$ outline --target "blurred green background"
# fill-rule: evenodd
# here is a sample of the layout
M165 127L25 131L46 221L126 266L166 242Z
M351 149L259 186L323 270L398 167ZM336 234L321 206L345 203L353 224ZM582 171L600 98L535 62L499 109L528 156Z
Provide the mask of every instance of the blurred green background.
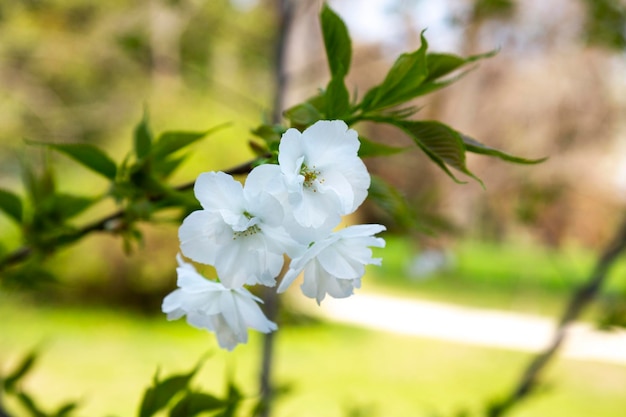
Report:
M626 197L625 81L626 7L623 1L596 0L520 1L372 1L337 0L329 2L346 21L354 39L354 65L347 84L360 92L380 79L396 54L419 47L419 31L424 28L432 50L469 54L500 48L499 54L481 64L458 83L416 104L424 107L417 117L442 121L490 145L530 158L550 156L541 166L516 166L478 156L469 157L469 168L485 181L485 189L473 182L458 186L416 151L366 161L371 172L388 180L406 196L417 216L418 228L408 230L374 205L363 206L358 220L388 224L388 247L379 251L384 266L367 272L362 291L556 317L569 294L586 279L600 250L607 244L624 212ZM25 145L24 139L51 142L93 143L101 146L119 162L129 152L133 129L147 108L153 130L204 130L230 121L231 125L197 144L172 182L191 182L201 171L225 169L251 158L249 130L270 117L273 96L272 55L277 34L274 2L267 0L165 0L90 2L75 0L11 0L0 4L0 187L21 193L21 161L54 167L60 191L92 195L106 192L106 183L65 157ZM144 242L127 256L118 237L92 235L44 262L55 280L31 290L0 288L0 370L8 368L26 350L41 344L41 362L26 382L33 394L51 407L64 399L81 399L80 416L134 415L141 392L158 366L170 372L190 369L203 352L213 352L196 382L210 389L222 390L224 375L233 374L251 396L256 390L260 337L230 354L218 351L211 336L180 323L168 323L159 311L162 296L174 289L177 216L164 217L160 223L142 226ZM343 326L316 319L299 320L298 305L311 300L292 301L278 336L277 381L292 390L277 402L277 416L378 416L451 415L465 409L475 410L513 385L530 354L513 351L476 347ZM560 359L547 371L548 388L510 413L514 416L623 416L626 405L626 366ZM307 97L328 81L317 17L320 1L299 2L291 34L287 63L287 106ZM591 323L626 324L626 265L615 267L605 290L583 318ZM19 229L8 218L0 216L0 256L20 246ZM365 124L356 128L367 137L400 146L411 142L400 133ZM113 204L105 201L79 216L78 225L112 212ZM426 252L444 256L432 269L415 266Z

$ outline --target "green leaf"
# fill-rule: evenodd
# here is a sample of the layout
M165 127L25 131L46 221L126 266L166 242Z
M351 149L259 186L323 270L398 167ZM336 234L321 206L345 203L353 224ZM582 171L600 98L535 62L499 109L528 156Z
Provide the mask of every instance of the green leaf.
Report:
M188 154L185 154L179 157L171 157L158 161L157 160L153 166L154 172L158 174L162 179L168 178L181 164L188 156Z
M462 183L452 173L448 168L448 166L452 167L473 178L482 185L482 181L472 174L466 167L465 152L465 146L460 134L445 124L435 121L400 121L392 120L392 124L404 130L426 154L426 155L450 176L455 182Z
M212 395L203 393L189 392L171 409L169 416L172 417L192 417L204 412L216 410L226 407L226 402Z
M325 103L326 107L325 111L326 119L332 120L343 119L350 109L350 98L348 90L343 79L339 77L333 77L327 87L325 94Z
M94 204L99 198L79 196L61 193L54 194L54 203L57 210L62 216L63 218L68 219L73 217L79 214Z
M74 402L69 402L69 403L62 405L53 415L53 417L66 417L70 415L78 406L78 403Z
M263 124L254 129L251 132L252 134L262 139L267 143L276 142L280 141L281 136L285 131L284 127L280 125L273 125Z
M20 401L23 406L29 411L32 417L48 417L46 413L42 411L32 398L24 392L19 392L16 396Z
M359 138L360 142L360 146L358 151L358 155L362 158L378 156L387 156L399 153L409 149L405 147L401 148L387 145L377 142L375 142L361 136Z
M287 109L284 113L284 116L290 121L293 126L302 127L307 127L311 125L317 121L323 119L323 117L319 110L312 104L310 102L306 102Z
M21 199L15 194L9 191L0 188L0 210L1 210L10 217L14 219L16 222L21 223L23 214L23 209Z
M153 146L151 151L155 158L159 159L164 157L192 144L193 143L229 125L229 123L225 123L208 130L200 132L165 132L161 134Z
M351 42L346 25L338 15L326 4L324 4L320 13L321 26L326 53L331 74L331 78L343 78L348 72L350 67L352 50L351 49Z
M428 72L426 56L426 52L428 45L422 31L421 38L421 47L413 53L406 53L401 55L395 62L382 83L368 91L363 99L361 106L364 111L368 111L385 108L405 102L417 96L416 92L428 76Z
M56 143L34 142L28 141L29 144L44 146L51 148L66 155L95 172L98 173L111 180L115 179L117 170L115 162L105 153L94 145L79 143Z
M13 392L17 383L19 382L21 378L25 376L33 366L37 358L38 353L36 351L32 351L27 354L24 357L19 363L17 367L3 379L4 390L8 392Z
M193 370L186 374L176 375L170 377L160 382L158 380L157 376L155 375L153 386L148 388L145 392L140 406L139 417L150 417L166 406L175 395L188 388L189 383L200 367L200 362Z
M428 75L424 82L433 81L450 73L470 63L476 62L476 61L494 56L499 51L495 50L482 54L473 55L465 58L453 54L435 53L430 53L426 56L428 71Z
M400 227L407 228L417 228L417 223L415 214L413 210L403 194L387 182L378 176L372 175L370 187L368 191L368 197L394 220Z
M528 159L515 156L485 145L466 135L460 134L461 137L465 145L467 151L475 153L499 158L509 162L523 164L537 164L543 162L549 158L547 157L536 159Z
M141 159L147 156L150 152L152 144L153 137L148 124L148 116L146 111L143 116L142 120L136 127L134 133L134 146L135 152L137 159Z

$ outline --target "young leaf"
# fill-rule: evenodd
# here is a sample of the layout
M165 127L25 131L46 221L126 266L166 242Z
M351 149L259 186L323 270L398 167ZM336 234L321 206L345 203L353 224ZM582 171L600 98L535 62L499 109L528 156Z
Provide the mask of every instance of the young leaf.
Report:
M428 75L424 82L433 81L450 73L464 66L469 63L476 62L476 61L494 56L498 52L495 50L482 54L473 55L465 58L452 54L434 53L430 53L426 56L428 71Z
M358 152L359 157L364 158L368 157L383 156L387 156L400 153L410 148L403 148L395 147L372 141L359 135L360 145Z
M141 159L148 155L151 149L152 141L152 134L149 128L148 123L148 116L146 111L140 123L136 127L134 133L134 146L135 152L137 159Z
M350 99L348 91L343 78L333 77L327 87L325 94L325 102L326 106L325 113L326 119L332 120L341 119L349 112L350 106Z
M46 146L66 155L93 171L111 180L115 179L117 170L115 162L105 153L94 145L81 143L55 143L33 142L30 141L26 143L37 145Z
M25 376L34 364L37 358L37 351L31 351L21 360L19 364L8 376L3 379L3 386L5 391L9 392L13 392L16 384L20 381L21 378Z
M402 103L416 97L416 92L428 75L426 52L428 45L422 31L421 38L421 45L419 49L412 53L407 53L403 54L397 59L381 84L368 91L363 99L361 106L364 111L368 111L388 107Z
M549 158L547 157L536 159L528 159L515 156L485 145L466 135L460 134L461 137L465 145L467 151L475 153L499 158L509 162L523 164L537 164L543 162Z
M321 25L326 53L332 78L343 78L349 71L351 60L351 42L346 25L338 15L326 4L324 4L320 15Z
M189 392L171 409L169 416L172 417L193 417L204 412L217 410L226 407L226 402L212 395L198 392Z
M456 182L462 183L452 173L448 168L448 165L475 179L482 185L482 181L472 174L466 166L465 159L465 146L460 134L445 124L435 121L402 121L392 120L392 124L404 130L427 155L433 161L441 168Z
M15 194L4 189L0 189L0 210L4 212L10 217L14 219L17 223L21 223L22 219L22 215L23 209L21 199Z

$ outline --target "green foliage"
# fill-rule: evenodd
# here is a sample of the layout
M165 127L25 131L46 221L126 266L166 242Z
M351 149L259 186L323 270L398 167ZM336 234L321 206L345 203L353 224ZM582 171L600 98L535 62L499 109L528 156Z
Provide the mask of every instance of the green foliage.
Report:
M32 351L24 356L18 363L15 368L6 375L0 375L0 382L2 383L0 391L0 398L4 397L11 397L15 398L17 403L21 405L22 409L27 412L29 417L66 417L71 416L73 412L78 406L78 402L68 402L62 405L55 411L49 413L44 411L37 403L33 397L21 388L21 383L23 380L32 369L38 357L38 352ZM6 410L1 409L2 404L0 402L0 415Z
M15 194L7 190L0 189L0 209L11 218L19 224L22 220L23 210L21 199Z
M342 78L349 72L352 52L351 46L351 42L346 25L338 15L326 4L324 4L321 11L320 18L326 54L331 74L331 78Z
M67 155L87 168L111 180L115 179L116 175L116 164L105 152L93 145L76 143L50 143L29 141L26 143L34 145L45 146Z
M626 6L623 2L612 0L584 0L587 10L585 28L585 35L588 43L622 51L626 48Z
M187 185L175 187L165 182L186 158L179 153L191 145L223 128L225 124L200 132L173 131L160 133L154 140L146 114L134 129L133 150L119 165L102 150L95 145L78 143L51 143L28 141L28 144L39 146L64 154L84 167L108 180L110 184L97 196L67 194L57 190L55 172L46 155L44 162L37 170L27 158L23 162L23 172L26 195L22 197L12 192L0 189L0 210L20 224L25 247L0 258L0 269L36 254L40 255L39 259L57 251L61 247L75 242L93 231L106 231L120 234L124 239L126 249L130 250L133 242L142 240L136 222L153 220L155 214L166 208L178 208L183 215L196 208L198 203L189 192L191 188ZM118 212L97 221L80 226L75 223L76 217L106 198L112 198L120 208ZM23 271L13 270L2 274L3 283L31 282L31 277L41 280L48 275L38 268L24 264Z
M461 182L452 172L450 167L482 183L466 166L466 152L472 152L522 164L540 163L543 159L535 160L517 157L479 143L441 122L409 120L420 109L410 104L413 100L446 87L465 75L468 70L464 68L473 63L493 56L496 51L464 57L451 54L428 52L428 43L422 30L420 37L422 46L413 52L401 54L390 68L382 82L369 89L360 100L351 101L344 79L350 66L351 54L350 41L345 24L328 6L324 4L320 16L321 25L331 77L326 89L305 101L286 110L283 114L292 126L302 130L321 119L343 119L350 125L363 121L388 124L400 129L410 136L418 147L438 166L456 182ZM395 149L364 140L361 156L382 156L396 153Z
M233 417L243 397L238 389L232 382L228 382L227 396L223 399L211 394L194 390L190 385L192 379L200 369L202 360L189 373L170 376L159 382L158 373L154 376L153 385L145 390L140 406L138 417L152 417L161 410L169 409L169 417L193 417L208 412L215 412L214 416Z

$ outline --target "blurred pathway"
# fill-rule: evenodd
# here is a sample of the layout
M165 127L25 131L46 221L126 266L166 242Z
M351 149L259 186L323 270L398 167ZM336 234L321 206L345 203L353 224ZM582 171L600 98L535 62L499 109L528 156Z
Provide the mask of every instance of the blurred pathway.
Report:
M541 352L550 342L556 325L555 321L544 317L511 312L465 307L436 302L406 299L359 293L346 299L325 298L317 312L331 320L391 332L475 345L533 352ZM570 326L566 340L560 355L567 358L606 362L626 365L626 331L601 332L586 324L578 323Z

